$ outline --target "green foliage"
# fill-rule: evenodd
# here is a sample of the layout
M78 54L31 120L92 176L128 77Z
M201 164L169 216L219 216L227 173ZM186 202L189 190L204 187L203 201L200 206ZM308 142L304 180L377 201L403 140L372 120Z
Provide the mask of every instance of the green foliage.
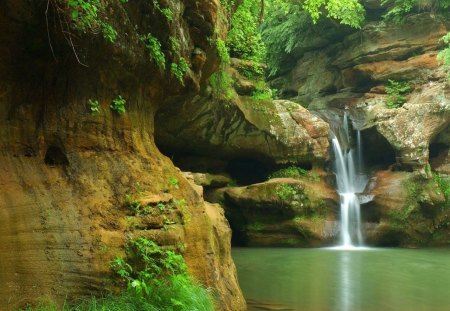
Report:
M226 100L230 100L235 96L235 92L233 88L233 82L232 78L229 73L222 69L212 74L209 80L209 83L212 89L212 95L217 98L222 98Z
M171 9L169 8L161 8L160 4L159 4L158 0L153 0L153 5L156 10L165 17L165 18L168 22L172 22L173 20L173 13Z
M91 32L92 33L97 33L99 29L105 39L111 42L115 41L117 37L117 32L111 25L100 18L100 14L105 11L105 6L103 2L99 0L59 0L67 2L70 8L70 15L74 28L83 33Z
M126 101L121 95L118 95L118 97L112 101L111 105L110 103L110 109L116 112L120 115L126 112L125 103L126 105Z
M259 29L260 0L244 0L235 12L231 21L231 27L227 37L227 46L230 50L230 54L234 57L247 60L251 60L259 62L263 62L265 55L265 46L260 34Z
M169 180L169 183L170 187L177 189L179 189L179 182L177 178L172 176L171 176Z
M98 101L99 100L94 100L90 99L88 100L89 110L92 115L95 115L99 113L100 111L100 105Z
M400 107L405 103L407 98L406 98L405 94L409 93L411 90L411 86L406 82L396 81L388 79L389 85L386 86L386 92L388 95L386 101L386 106L391 109Z
M381 4L389 8L388 12L383 16L385 20L394 22L395 23L401 23L408 14L423 11L429 11L435 13L446 10L450 5L450 0L382 0Z
M290 166L286 168L283 168L273 173L268 176L268 179L277 178L301 178L307 175L308 171L302 168L295 166Z
M445 44L445 48L441 51L439 53L437 58L439 59L437 60L443 61L443 65L448 74L449 79L450 77L450 32L441 38L441 41Z
M265 228L264 224L257 222L253 222L255 223L248 224L246 227L248 231L258 232L259 231L263 230Z
M302 5L303 9L310 15L314 23L316 23L322 15L326 12L328 18L339 20L341 24L347 25L355 28L359 28L365 17L365 12L364 8L361 3L357 0L303 0Z
M228 49L225 44L225 43L222 39L218 38L216 41L216 47L219 57L221 61L222 67L223 69L223 65L227 65L230 64L230 58Z
M266 63L269 69L269 76L273 76L277 74L283 63L287 57L292 52L298 47L303 45L307 42L313 40L322 35L323 27L324 23L314 24L310 16L304 11L298 3L288 3L280 2L279 4L270 9L270 13L264 22L261 26L261 33L266 49Z
M155 243L144 238L140 238L129 242L128 253L129 262L121 257L117 257L111 262L111 267L127 285L128 290L119 296L109 296L101 298L92 297L86 298L72 306L66 303L61 309L51 302L41 303L34 307L30 306L20 310L25 311L124 311L183 311L187 310L206 311L214 311L214 304L210 291L199 285L188 275L186 265L182 256L170 250L164 250Z
M241 64L237 69L241 75L248 79L254 80L259 79L264 77L265 70L264 69L261 65L261 64L254 62L250 62L247 64Z
M445 175L440 175L437 173L433 173L435 174L432 174L434 180L438 186L439 187L438 192L441 192L444 196L446 201L445 202L443 208L448 209L450 209L450 177Z
M165 250L158 246L155 242L142 238L129 241L128 253L129 263L122 257L116 257L111 264L112 269L116 272L127 285L128 291L132 295L143 302L151 303L156 310L199 310L210 311L214 310L213 302L208 291L193 282L193 281L187 273L187 268L182 256L171 250Z
M415 6L417 2L417 0L394 0L394 4L390 10L383 16L385 20L392 21L396 23L398 23L402 22L404 18ZM392 0L384 0L380 3L384 6L392 4Z
M277 185L275 189L275 193L279 198L280 200L285 201L292 200L295 195L297 194L297 190L291 185L284 183L280 185Z
M288 178L301 179L305 177L313 181L320 181L320 177L316 174L310 172L300 167L291 165L293 166L286 167L274 172L268 176L268 179L277 178Z
M266 91L267 90L255 90L251 95L252 98L256 100L265 100L272 99L272 94L270 90Z
M157 38L155 37L150 33L147 34L141 37L141 41L143 41L147 49L148 49L149 55L150 60L156 64L163 71L166 67L166 61L164 53L162 51L161 44Z
M175 54L178 54L180 52L181 46L179 41L176 37L170 36L169 37L169 41L171 49Z
M181 57L178 63L172 63L171 66L171 72L177 79L180 83L184 85L184 78L189 69L189 66L186 61L183 57Z

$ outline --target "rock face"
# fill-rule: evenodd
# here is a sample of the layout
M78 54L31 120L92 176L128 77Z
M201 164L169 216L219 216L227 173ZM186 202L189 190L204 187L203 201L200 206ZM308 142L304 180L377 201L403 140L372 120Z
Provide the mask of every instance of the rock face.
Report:
M46 31L45 5L38 1L2 1L0 8L1 39L5 43L0 48L2 75L0 82L0 250L3 254L0 263L0 310L13 310L46 296L59 302L85 295L97 294L116 287L108 262L123 252L128 239L143 236L154 240L160 244L183 252L190 272L201 282L218 290L218 310L245 310L245 302L239 288L230 254L230 234L228 225L217 206L207 205L169 160L158 151L153 141L154 115L160 105L168 105L167 97L194 93L217 65L216 51L208 43L211 27L223 28L218 19L220 5L216 1L180 2L171 10L175 13L172 28L146 3L138 1L122 5L120 1L108 1L109 20L118 29L118 40L111 44L89 36L82 36L82 41L73 37L74 46L69 45L57 27ZM181 53L192 66L184 80L184 86L167 72L160 72L148 58L148 52L138 38L153 29L160 29L162 36L174 35L181 43ZM138 215L125 203L127 195L135 196L153 211L148 215ZM126 99L126 113L120 115L109 108L110 102L119 95ZM99 101L99 114L90 114L89 99ZM204 61L202 66L194 66L198 53L190 53L201 48ZM156 203L171 205L173 210L157 211ZM89 67L82 66L75 60L73 47L81 63L86 63ZM50 26L55 22L53 13L48 15ZM49 38L55 55L50 54Z
M300 55L294 68L282 77L278 77L274 82L281 90L281 94L297 94L296 100L307 106L311 110L327 110L331 108L348 109L355 127L361 130L373 127L386 138L396 153L398 167L405 170L423 170L429 159L429 147L438 136L449 131L448 125L450 121L450 106L447 82L447 77L436 58L440 38L449 31L446 22L438 17L434 18L427 13L408 16L403 24L393 24L379 21L371 21L359 31L345 35L343 41L335 43L331 42L327 47L308 51ZM388 110L386 103L389 96L385 94L388 80L407 81L413 89L402 108ZM444 143L448 149L449 143Z
M323 163L327 157L328 151L328 124L319 118L314 116L304 108L290 101L276 100L254 100L248 97L237 97L233 100L228 102L219 101L212 98L197 96L194 100L164 109L157 115L157 129L156 134L158 145L173 152L217 156L225 158L254 158L264 161L275 163L297 162L308 163Z
M330 244L336 237L338 229L335 219L337 197L335 191L319 178L312 180L309 176L302 179L282 178L272 179L266 182L243 187L235 187L227 188L224 192L224 200L227 216L231 223L236 243L249 246L317 246Z
M416 173L403 172L379 171L373 178L370 194L374 197L373 201L363 206L363 213L372 214L372 218L367 221L373 222L374 226L368 226L367 239L368 244L380 246L437 246L448 245L450 240L450 179L444 175L435 175L433 179L426 179Z

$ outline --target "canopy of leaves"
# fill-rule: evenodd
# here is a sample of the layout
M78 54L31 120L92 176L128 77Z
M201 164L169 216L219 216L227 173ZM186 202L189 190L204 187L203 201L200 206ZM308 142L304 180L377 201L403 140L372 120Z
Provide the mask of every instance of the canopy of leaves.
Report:
M303 9L310 15L315 24L321 16L325 11L327 17L339 20L341 24L348 25L355 28L359 28L364 19L364 15L365 11L361 3L357 0L304 0L302 4Z
M231 21L231 28L228 34L227 41L227 46L230 52L231 56L247 60L251 60L259 62L263 61L265 54L265 47L260 34L259 30L260 0L244 0L240 6L237 9Z

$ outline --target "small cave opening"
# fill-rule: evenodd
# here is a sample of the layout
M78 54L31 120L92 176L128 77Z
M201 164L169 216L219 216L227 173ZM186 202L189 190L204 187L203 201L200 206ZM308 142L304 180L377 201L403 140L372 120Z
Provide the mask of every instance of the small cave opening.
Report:
M429 145L429 162L432 168L435 169L440 166L444 164L448 161L448 159L450 152L450 147L447 145L443 143L438 142L434 142Z
M249 158L237 158L229 161L226 170L230 175L233 180L235 180L238 185L247 185L262 182L267 180L268 175L271 170L270 166L258 160L253 159Z
M396 154L394 150L390 144L385 137L380 134L374 127L361 131L362 143L363 157L366 168L370 170L377 169L386 169L390 166L396 163Z
M69 161L64 151L60 147L52 145L53 146L49 146L46 152L44 160L45 164L52 167L56 166L67 165L69 164Z

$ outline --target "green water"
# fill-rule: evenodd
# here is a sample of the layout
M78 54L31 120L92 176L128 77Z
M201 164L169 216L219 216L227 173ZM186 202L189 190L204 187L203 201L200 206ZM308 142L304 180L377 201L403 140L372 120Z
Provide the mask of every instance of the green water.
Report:
M441 250L373 249L353 251L344 251L321 249L283 249L263 248L259 249L235 248L232 253L237 267L240 284L246 298L259 301L286 305L288 310L311 311L438 311L450 310L450 249Z

